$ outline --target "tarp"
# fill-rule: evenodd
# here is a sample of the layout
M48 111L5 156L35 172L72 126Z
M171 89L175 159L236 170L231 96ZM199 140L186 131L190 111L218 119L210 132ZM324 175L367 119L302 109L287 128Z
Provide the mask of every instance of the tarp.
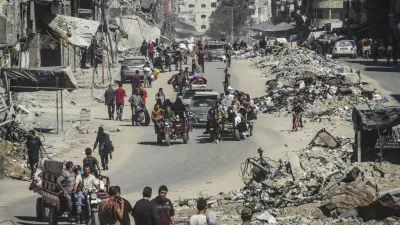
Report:
M185 29L179 28L174 28L175 32L179 34L188 35L198 36L202 36L206 34L206 31L202 32L193 31Z
M247 27L247 29L259 31L264 32L274 32L285 31L290 30L295 28L295 26L291 24L283 22L275 25L270 21L267 21L253 26L251 27Z
M391 128L400 125L400 107L393 106L389 107L377 107L371 106L371 111L368 106L355 106L352 113L353 121L355 126L361 126L363 129L368 130Z
M15 92L28 92L44 90L49 91L55 91L57 79L58 77L58 88L63 89L71 90L76 89L77 81L74 76L71 67L42 67L38 68L1 68L1 78L5 79L6 74L10 82L11 90ZM20 86L22 88L16 88L16 86ZM53 89L48 89L51 87Z
M71 44L81 47L89 47L91 44L92 38L96 33L100 25L101 24L97 21L84 19L80 18L61 15L51 14L50 13L42 15L42 21L44 22L64 39Z

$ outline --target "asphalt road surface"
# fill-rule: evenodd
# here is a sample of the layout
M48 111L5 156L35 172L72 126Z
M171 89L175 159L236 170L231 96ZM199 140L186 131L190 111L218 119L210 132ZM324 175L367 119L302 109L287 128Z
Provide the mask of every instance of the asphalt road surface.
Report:
M400 103L400 92L398 87L400 86L399 71L400 73L400 64L393 65L392 61L388 65L386 60L380 59L376 64L370 58L369 60L358 58L360 59L345 59L343 58L339 60L342 64L347 66L351 66L354 71L360 70L362 75L374 80L378 83L380 87L391 93L392 97L394 97Z
M124 195L133 192L140 193L144 186L153 187L153 193L157 191L159 186L163 184L167 185L171 191L178 190L182 191L189 190L195 191L197 187L210 183L227 189L222 191L230 191L229 187L236 185L241 182L237 172L241 163L248 157L253 157L256 148L265 142L266 137L272 141L268 146L272 149L282 144L282 138L280 134L268 128L265 118L260 117L255 127L254 136L241 141L235 141L228 139L219 144L209 143L207 135L202 135L203 129L194 130L190 135L189 144L183 144L182 140L172 141L172 146L168 147L157 145L153 127L132 128L136 130L131 135L114 138L114 145L119 146L114 154L123 154L125 159L118 163L118 169L111 169L108 174L111 178L112 184L121 186ZM8 206L8 210L18 224L47 224L43 222L35 222L35 204L37 196L33 194ZM212 88L221 93L223 89L223 84L225 63L221 62L207 62L205 76L208 80L207 88ZM231 72L231 86L240 90L248 84L241 68L234 68ZM174 95L171 87L164 83L162 85L170 97ZM153 104L154 100L148 103L148 110ZM231 179L236 179L236 181L230 185ZM180 192L174 195L179 196Z

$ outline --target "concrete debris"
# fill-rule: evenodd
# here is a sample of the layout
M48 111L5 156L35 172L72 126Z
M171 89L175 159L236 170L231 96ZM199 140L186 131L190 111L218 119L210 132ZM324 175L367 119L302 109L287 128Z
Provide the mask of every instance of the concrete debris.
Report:
M25 180L29 180L30 172L27 168L27 162L24 155L25 145L17 142L13 143L6 141L0 140L0 153L4 159L5 176L14 179Z
M271 113L279 111L287 111L290 113L293 107L293 101L296 100L301 103L304 110L303 115L313 121L320 121L324 119L338 118L347 121L351 121L351 106L367 102L371 105L375 105L379 103L385 103L387 99L379 95L372 86L365 82L362 82L359 73L354 73L345 68L337 61L325 58L310 50L298 48L278 47L274 47L272 53L260 59L254 60L254 65L264 71L265 76L270 79L266 83L266 88L267 94L255 100L256 105L260 108L259 112L266 113Z

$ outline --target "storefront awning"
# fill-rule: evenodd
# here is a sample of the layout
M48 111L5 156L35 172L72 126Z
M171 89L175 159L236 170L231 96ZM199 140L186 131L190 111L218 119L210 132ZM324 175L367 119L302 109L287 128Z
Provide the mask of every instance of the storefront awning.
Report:
M77 81L72 72L71 67L38 67L33 68L1 68L1 78L3 79L8 78L10 81L11 90L15 92L28 92L44 90L45 91L55 91L57 87L60 89L64 89L71 90L76 89Z
M98 21L89 20L80 18L61 15L51 14L44 14L42 17L42 21L45 23L56 32L64 39L71 44L81 47L89 47L91 44L92 38L96 33L100 25Z

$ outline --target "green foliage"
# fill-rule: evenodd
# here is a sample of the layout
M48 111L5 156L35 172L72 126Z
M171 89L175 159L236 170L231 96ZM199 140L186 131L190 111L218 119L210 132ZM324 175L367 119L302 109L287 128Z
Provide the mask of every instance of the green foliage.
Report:
M216 10L212 14L210 18L210 27L208 31L208 35L213 38L218 40L224 35L229 39L231 32L231 28L232 18L231 14L232 10L230 7L234 7L233 10L233 33L235 38L241 35L244 27L249 25L250 18L254 10L248 8L248 0L221 0Z

